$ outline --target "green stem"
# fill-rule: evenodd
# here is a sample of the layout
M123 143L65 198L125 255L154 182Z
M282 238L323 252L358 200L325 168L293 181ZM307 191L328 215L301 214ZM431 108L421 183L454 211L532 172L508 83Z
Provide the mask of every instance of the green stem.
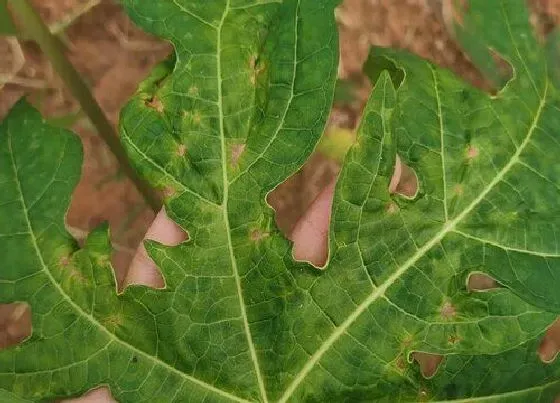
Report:
M27 0L8 0L11 9L16 17L21 23L26 34L39 45L65 84L70 90L110 150L115 156L122 170L130 179L154 211L158 211L161 207L161 203L155 192L138 174L130 163L128 157L113 128L80 75L65 56L63 45L56 36L52 35L49 29L38 14Z

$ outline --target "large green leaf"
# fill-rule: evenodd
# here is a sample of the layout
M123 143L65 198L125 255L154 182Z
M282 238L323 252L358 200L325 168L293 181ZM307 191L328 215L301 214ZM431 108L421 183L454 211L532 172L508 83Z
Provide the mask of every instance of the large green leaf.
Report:
M227 0L217 1L125 0L125 6L139 26L174 43L175 55L156 69L121 115L121 135L137 168L155 186L165 190L167 213L189 233L190 240L173 248L150 242L147 249L166 277L163 291L134 286L117 296L108 257L110 250L105 227L93 232L79 252L63 230L63 215L80 167L76 140L60 129L48 128L26 104L18 104L0 128L0 203L7 213L0 218L0 250L5 258L0 276L0 303L24 301L33 307L33 336L19 346L0 353L0 388L11 396L33 400L78 394L105 383L119 401L397 401L466 399L496 401L551 401L560 390L560 364L543 364L535 353L541 336L560 310L560 299L557 294L558 246L554 231L557 223L558 169L547 152L559 149L554 133L560 122L556 88L550 83L544 50L534 41L523 0L499 1L471 0L466 26L511 63L516 77L494 98L426 62L400 52L377 50L370 60L390 71L373 71L376 83L358 131L358 139L348 155L337 186L330 235L330 260L325 272L292 260L291 245L276 228L266 195L301 166L317 142L331 107L338 54L333 12L336 1L288 0L283 2ZM412 200L388 191L397 153L418 175L419 192ZM425 379L409 356L415 350L447 355L434 378ZM472 272L486 272L503 286L484 292L469 292L466 284Z

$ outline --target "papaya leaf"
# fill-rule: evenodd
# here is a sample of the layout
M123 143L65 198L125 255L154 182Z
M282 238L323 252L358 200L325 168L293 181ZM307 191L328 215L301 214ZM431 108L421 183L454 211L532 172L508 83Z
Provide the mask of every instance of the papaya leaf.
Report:
M5 257L0 274L0 303L25 302L32 306L33 335L20 345L0 352L0 387L13 399L39 400L80 394L106 384L118 401L414 401L423 400L552 401L560 389L560 363L541 363L536 352L540 339L560 310L558 270L558 169L547 152L559 149L554 134L560 124L557 91L550 79L545 51L534 39L523 0L495 1L495 10L484 0L471 0L465 19L480 39L510 63L515 75L495 97L469 86L450 73L406 53L377 48L370 56L371 77L375 85L363 115L356 141L348 153L335 192L329 240L329 261L323 272L292 258L290 244L277 229L266 195L300 167L318 142L332 104L338 55L334 11L337 1L289 0L283 2L236 0L207 1L161 0L156 2L122 1L135 23L174 44L174 55L155 69L121 113L121 136L138 171L165 194L167 214L189 233L189 240L173 248L150 241L146 247L165 278L165 289L131 286L118 295L109 259L111 251L105 226L93 232L80 250L64 230L64 213L80 170L81 152L76 138L43 122L37 112L20 102L0 127L0 203L7 213L0 218L0 251ZM417 180L417 191L407 196L389 190L398 155ZM414 351L446 356L434 376L426 380L411 358ZM498 281L498 288L475 293L466 287L472 273L485 273Z

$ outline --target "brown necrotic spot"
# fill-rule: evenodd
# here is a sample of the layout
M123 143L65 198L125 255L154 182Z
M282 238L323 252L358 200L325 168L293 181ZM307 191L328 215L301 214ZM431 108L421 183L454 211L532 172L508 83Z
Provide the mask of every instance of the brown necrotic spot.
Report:
M19 344L32 334L31 310L28 304L22 303L14 303L12 304L0 304L0 349L2 349Z

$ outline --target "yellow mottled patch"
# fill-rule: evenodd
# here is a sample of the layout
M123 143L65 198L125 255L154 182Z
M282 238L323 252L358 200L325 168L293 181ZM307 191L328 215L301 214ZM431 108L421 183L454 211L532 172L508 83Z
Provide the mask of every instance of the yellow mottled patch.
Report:
M188 94L191 96L197 96L199 95L199 91L198 87L194 86L191 86L188 91Z
M254 229L250 232L249 237L252 240L250 241L256 242L260 241L266 238L270 235L270 233L262 230L260 229Z
M201 123L202 117L200 111L196 110L193 113L192 118L193 122L198 125Z

